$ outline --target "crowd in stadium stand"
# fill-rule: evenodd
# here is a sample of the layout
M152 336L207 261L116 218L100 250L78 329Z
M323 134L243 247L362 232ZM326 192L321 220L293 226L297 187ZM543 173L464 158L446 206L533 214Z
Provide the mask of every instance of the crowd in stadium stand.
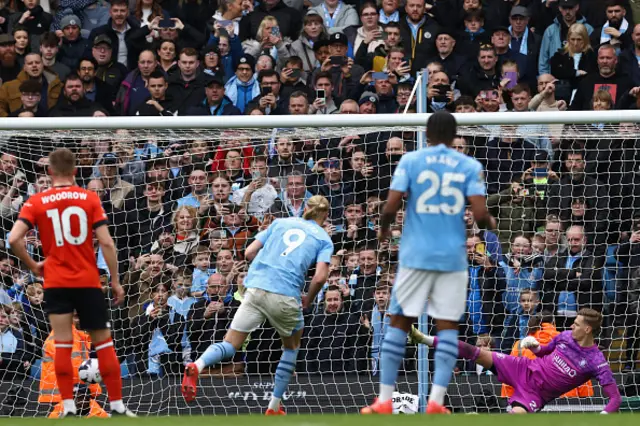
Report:
M381 4L338 0L219 0L130 0L0 1L0 117L362 114L416 112L407 102L418 70L428 69L428 110L457 112L538 111L633 109L640 105L640 25L635 27L629 0L433 0L382 0ZM12 138L4 145L0 163L0 215L5 235L28 197L52 185L46 173L47 155L55 146L71 146L79 160L78 184L100 194L117 246L127 303L111 309L118 354L130 375L177 374L212 342L221 340L242 298L247 265L243 248L276 218L300 216L311 194L323 194L333 206L325 228L336 244L330 277L314 308L306 313L307 325L298 370L305 372L375 371L397 262L403 215L399 213L390 241L376 243L377 220L394 171L402 154L416 148L414 132L381 132L317 140L302 140L284 135L258 143L245 133L229 131L214 140L174 138L168 143L118 130L110 141ZM567 329L582 306L604 311L607 329L624 326L627 339L624 369L634 370L639 348L640 280L640 160L634 124L615 125L618 136L577 140L562 137L562 127L526 128L531 136L521 138L504 126L479 137L455 139L454 148L477 158L485 164L489 207L498 220L497 232L480 231L467 213L469 272L468 314L461 319L465 337L478 344L509 352L517 340L549 328ZM51 362L42 351L50 331L42 308L42 282L27 273L6 250L0 257L0 370L6 376L33 372L33 364ZM251 335L245 349L211 374L273 371L281 353L275 330L267 326ZM28 249L36 255L42 250L35 230L27 238ZM105 293L109 293L107 268L98 252ZM593 123L587 130L596 134L607 126Z

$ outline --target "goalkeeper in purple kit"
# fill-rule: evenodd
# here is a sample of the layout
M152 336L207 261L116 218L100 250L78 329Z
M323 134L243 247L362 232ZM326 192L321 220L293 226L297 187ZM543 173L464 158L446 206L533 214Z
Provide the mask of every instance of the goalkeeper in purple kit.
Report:
M602 314L595 310L586 308L580 310L571 327L571 331L565 331L556 336L548 345L542 346L532 335L521 340L521 347L532 350L538 358L516 357L486 350L458 341L459 357L474 361L496 374L499 381L514 387L514 393L509 401L513 413L520 414L538 412L549 402L591 379L597 379L609 401L601 414L606 414L618 411L621 401L620 394L607 360L594 341L594 334L599 332L602 322ZM425 335L414 329L411 334L413 340L434 347L438 345L438 338Z

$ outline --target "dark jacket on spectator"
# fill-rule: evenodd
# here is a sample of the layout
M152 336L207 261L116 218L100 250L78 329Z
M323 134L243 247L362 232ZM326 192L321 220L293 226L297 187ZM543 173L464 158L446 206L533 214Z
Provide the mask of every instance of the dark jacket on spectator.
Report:
M140 105L137 110L133 115L138 116L175 116L176 112L173 106L173 101L171 98L165 97L165 100L159 101L160 105L164 108L163 111L159 111L155 106L147 104L147 101L152 100L149 98Z
M174 108L177 110L179 115L185 115L188 109L200 105L205 97L205 84L207 80L206 74L199 72L194 80L187 82L183 80L181 73L178 72L169 77L169 86L167 90L167 96L175 100Z
M214 314L209 318L204 317L206 308L213 299L206 293L190 308L188 316L188 330L194 359L202 355L207 348L213 343L222 341L240 303L230 295L226 296L222 301L225 307L223 311Z
M145 37L145 28L141 29L135 18L129 16L126 21L131 28L125 34L125 42L127 46L127 68L131 70L136 67L138 58L139 51L135 46L139 46ZM99 35L106 34L111 39L112 53L112 58L117 61L119 50L119 38L112 26L112 20L110 17L107 24L93 29L88 38L89 42L85 54L87 57L91 57L92 41Z
M612 96L614 104L619 101L622 95L630 90L631 86L631 82L627 76L617 72L613 76L605 78L601 76L597 71L589 75L585 76L583 80L579 83L575 96L570 106L571 110L592 110L592 99L597 89L601 88L608 91Z
M94 102L100 107L107 111L109 114L113 115L115 114L114 105L116 89L111 86L100 79L94 78L94 89L95 97ZM85 92L85 97L89 98L87 92Z
M501 73L500 68L496 65L496 72L491 75L487 74L483 69L481 69L476 59L469 67L462 71L457 80L457 87L460 91L462 95L468 95L474 97L480 89L485 89L491 87L499 87Z
M197 106L193 106L188 108L185 115L196 116L218 116L241 115L240 110L234 106L230 99L225 96L222 101L218 106L214 107L213 112L207 102L207 99L204 99L201 105Z
M619 58L619 68L625 71L631 81L631 87L635 87L640 86L640 65L635 54L635 46L630 46L629 48L625 49L620 53Z
M37 4L31 11L31 17L22 24L27 29L29 36L31 51L34 52L39 52L40 42L40 37L43 33L48 32L53 22L53 16L49 13L45 12L41 6ZM9 15L8 33L13 33L15 26L19 25L19 20L27 9L25 9Z
M514 178L519 176L530 167L536 153L536 148L533 144L522 139L516 139L509 143L504 141L500 138L494 138L487 143L487 155L485 164L487 175L487 192L491 194L499 192L512 182Z
M399 22L401 38L403 42L402 45L405 51L405 57L411 59L412 73L419 71L418 65L425 63L425 58L431 56L435 53L435 42L436 36L440 28L435 20L429 17L429 15L425 15L425 20L422 25L418 28L416 40L413 40L412 32L407 20L407 16L401 17Z
M575 292L578 308L592 308L601 312L603 307L604 294L602 282L602 269L597 267L592 252L586 249L574 263L571 268L567 268L567 263L569 256L568 250L563 251L548 260L545 264L544 273L541 284L541 290L543 309L547 309L556 314L559 296L561 291Z
M145 101L150 97L150 93L146 87L146 83L142 77L138 68L136 68L130 72L122 83L120 88L117 93L115 103L116 111L123 116L132 116Z
M57 61L68 66L72 70L76 70L80 61L88 48L88 40L79 37L78 39L72 42L63 37L62 42L59 48L59 52L57 56Z
M299 11L288 6L281 0L272 8L268 10L263 2L250 13L242 18L239 25L239 34L240 40L255 39L260 24L266 16L272 16L276 18L282 37L287 37L293 40L297 39L302 29L302 17Z
M320 313L313 316L306 336L305 357L308 373L326 373L335 372L339 373L357 371L356 364L356 354L360 323L360 315L343 311L336 314L330 314Z
M114 94L119 90L121 84L126 77L128 72L126 67L122 64L113 59L109 65L101 67L100 65L96 71L96 78L104 82L109 85L112 89Z
M52 117L91 117L98 107L97 105L84 97L76 102L72 102L62 95L59 100L57 105L50 111L49 115Z
M560 49L552 56L549 62L551 69L551 74L558 79L566 82L572 90L577 89L578 85L586 76L582 77L577 77L574 65L574 60L564 49ZM592 50L588 50L582 54L578 65L578 69L587 72L587 77L598 72L597 63L597 54ZM569 101L570 97L566 99L564 97L561 99ZM566 93L570 96L571 92Z
M430 63L436 61L442 64L445 72L449 77L451 82L456 81L461 73L468 67L468 57L459 53L455 53L460 50L456 50L443 59L440 55L436 54L425 58L424 60L414 65L419 69L425 68Z
M150 212L147 207L145 198L142 198L135 209L127 211L125 221L129 238L128 246L130 250L130 255L137 256L141 254L149 253L153 243L157 238L159 233L166 229L171 223L172 210L170 204L165 204L160 212Z

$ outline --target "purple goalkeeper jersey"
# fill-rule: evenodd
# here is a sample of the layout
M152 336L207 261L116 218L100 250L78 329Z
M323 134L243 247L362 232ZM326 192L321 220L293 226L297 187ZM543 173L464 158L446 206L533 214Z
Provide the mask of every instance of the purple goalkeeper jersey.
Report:
M564 331L552 339L549 344L540 348L535 359L531 363L529 368L533 373L532 378L539 387L539 391L546 401L556 398L595 377L603 387L609 384L615 384L614 377L607 361L596 345L589 347L582 347L572 338L571 331Z

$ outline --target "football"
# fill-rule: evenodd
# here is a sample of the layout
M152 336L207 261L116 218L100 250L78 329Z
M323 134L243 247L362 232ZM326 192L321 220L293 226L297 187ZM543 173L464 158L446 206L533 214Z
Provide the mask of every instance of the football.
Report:
M82 381L89 384L100 383L102 379L99 369L98 360L93 358L83 361L78 370L79 378Z

